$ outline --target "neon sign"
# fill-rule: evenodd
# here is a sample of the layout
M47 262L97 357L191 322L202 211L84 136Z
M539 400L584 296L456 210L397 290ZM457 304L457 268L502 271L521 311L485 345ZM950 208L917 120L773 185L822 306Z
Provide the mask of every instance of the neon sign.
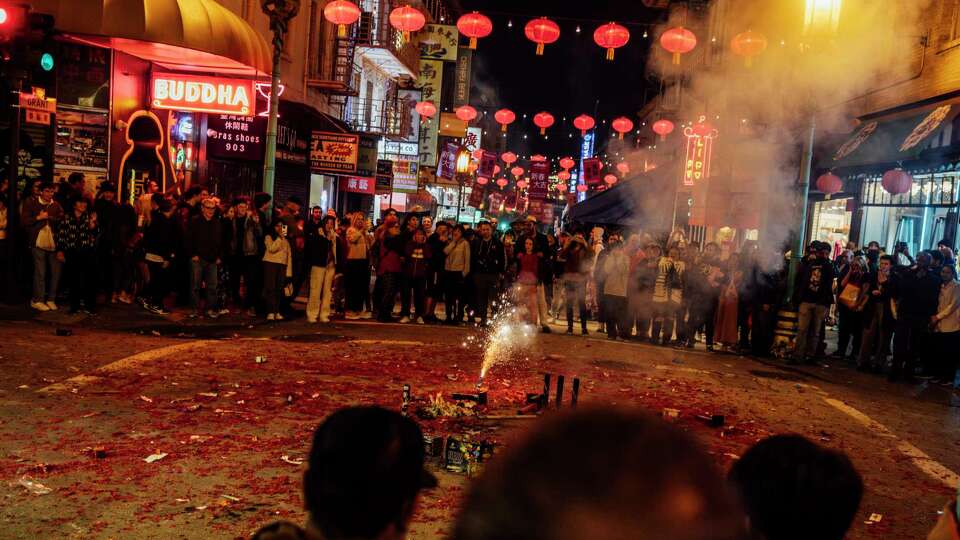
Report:
M168 73L154 73L151 78L151 103L154 108L162 109L248 116L255 116L254 91L254 81L250 80L198 76Z
M706 121L705 116L700 116L698 123L684 128L683 132L686 138L686 147L683 177L683 186L693 186L695 182L709 177L713 142L718 137L718 131Z

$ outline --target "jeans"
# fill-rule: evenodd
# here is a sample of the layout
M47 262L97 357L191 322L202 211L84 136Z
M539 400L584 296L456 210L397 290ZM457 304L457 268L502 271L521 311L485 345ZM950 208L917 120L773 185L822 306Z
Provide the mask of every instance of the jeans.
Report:
M58 290L62 267L62 263L56 258L56 252L42 250L35 247L32 249L34 269L33 278L33 301L37 302L54 301ZM47 285L47 278L49 275L49 288Z
M112 292L117 293L123 292L128 293L132 291L135 278L135 268L133 253L131 249L127 248L118 248L114 250L111 261L113 266L112 275Z
M586 304L586 287L584 281L568 280L564 280L564 284L566 311L567 330L572 330L573 326L573 314L575 305L579 308L579 312L581 331L587 331L587 320L588 318Z
M202 287L205 291L206 305L206 309L211 310L217 309L218 292L218 264L213 262L200 259L191 261L191 292L192 290L191 307L196 311L200 311L200 294Z
M624 296L604 295L606 307L606 328L608 337L612 339L618 337L625 339L629 339L631 332L631 325L629 325L629 317L627 307L627 298Z
M378 276L378 283L380 287L381 296L379 300L378 320L382 322L388 322L392 320L392 313L394 308L400 280L401 276L400 272L387 272Z
M286 277L286 267L284 264L269 262L263 262L263 296L267 314L274 314L279 313L282 300L283 300Z
M890 379L896 379L903 375L913 377L916 363L918 359L927 367L926 363L928 342L930 338L929 326L927 320L915 320L906 318L896 320L893 341L893 359Z
M462 294L464 282L464 277L462 271L444 271L443 275L445 296L446 321L451 322L462 322L464 311L464 303L462 300Z
M150 275L150 280L144 291L144 295L152 306L163 308L165 299L169 292L169 279L170 267L164 268L163 263L147 261Z
M412 319L422 317L425 313L425 293L427 281L426 276L414 277L416 276L403 275L401 279L401 317L406 316ZM413 300L413 311L411 312L409 307L411 296L411 291Z
M861 339L861 343L857 363L861 367L872 367L878 369L884 367L887 357L890 351L890 343L892 335L892 326L891 316L887 309L887 301L873 301L868 303L863 313L865 322Z
M97 275L93 248L73 250L65 252L65 271L70 289L69 294L70 311L75 311L79 309L82 301L86 310L93 311L96 305Z
M795 358L802 360L806 358L809 354L815 351L818 343L820 332L824 322L829 306L808 302L804 302L799 305L798 322L798 332L795 345L794 354Z
M309 322L315 322L318 318L323 321L329 320L332 296L332 284L335 273L335 268L331 263L326 266L311 266L310 272L309 291L309 295L306 310L306 316Z
M840 303L837 308L839 329L838 336L838 347L836 353L840 356L846 356L848 345L852 343L851 355L854 359L858 357L861 344L862 330L862 312L858 312L850 309Z
M369 294L370 272L368 263L366 259L347 259L344 274L346 290L346 306L348 311L355 312L363 311L366 299Z
M240 272L235 278L235 282L239 288L240 278L242 275L244 290L243 307L247 309L258 308L262 308L263 268L261 258L256 255L244 255L240 260Z
M495 301L497 297L497 288L499 279L499 275L494 273L474 273L473 278L475 289L475 295L474 308L480 318L481 324L486 324L488 317L488 312L493 310L490 309L491 301Z

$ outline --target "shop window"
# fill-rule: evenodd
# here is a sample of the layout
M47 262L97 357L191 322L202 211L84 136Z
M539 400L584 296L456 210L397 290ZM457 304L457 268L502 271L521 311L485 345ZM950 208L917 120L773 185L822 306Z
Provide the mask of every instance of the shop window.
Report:
M891 195L883 189L880 176L863 179L861 193L861 201L864 206L938 207L949 207L956 206L958 199L958 190L960 190L960 180L956 174L942 175L914 175L914 181L911 190L903 194Z

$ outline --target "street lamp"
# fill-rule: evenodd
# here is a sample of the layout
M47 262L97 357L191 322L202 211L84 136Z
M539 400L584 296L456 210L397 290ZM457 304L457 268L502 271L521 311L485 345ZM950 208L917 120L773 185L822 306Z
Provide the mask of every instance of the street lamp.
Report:
M465 181L470 172L471 152L464 146L460 146L456 153L455 162L455 175L459 185L459 189L457 215L457 222L459 222L461 212Z
M261 0L262 11L270 18L270 28L273 34L273 64L269 105L269 113L266 140L263 187L264 191L272 197L274 188L278 108L279 98L279 86L281 70L281 58L285 37L289 23L298 13L300 6L300 0Z
M833 35L838 29L842 0L806 0L806 6L804 22L804 35Z

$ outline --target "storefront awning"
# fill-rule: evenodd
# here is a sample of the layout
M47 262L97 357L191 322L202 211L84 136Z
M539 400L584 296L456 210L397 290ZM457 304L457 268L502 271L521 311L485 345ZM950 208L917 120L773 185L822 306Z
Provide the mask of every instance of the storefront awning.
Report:
M140 57L165 63L223 72L251 68L261 74L270 74L272 59L271 47L263 37L241 18L214 0L32 0L34 10L54 16L56 29L68 35L89 36L111 39L110 45ZM184 48L197 53L185 56Z
M960 101L938 103L888 116L863 120L861 125L848 136L841 138L831 147L824 147L817 163L818 169L832 169L842 176L852 174L882 171L898 165L933 158L941 158L951 152L949 134L944 128L951 125L960 113Z

